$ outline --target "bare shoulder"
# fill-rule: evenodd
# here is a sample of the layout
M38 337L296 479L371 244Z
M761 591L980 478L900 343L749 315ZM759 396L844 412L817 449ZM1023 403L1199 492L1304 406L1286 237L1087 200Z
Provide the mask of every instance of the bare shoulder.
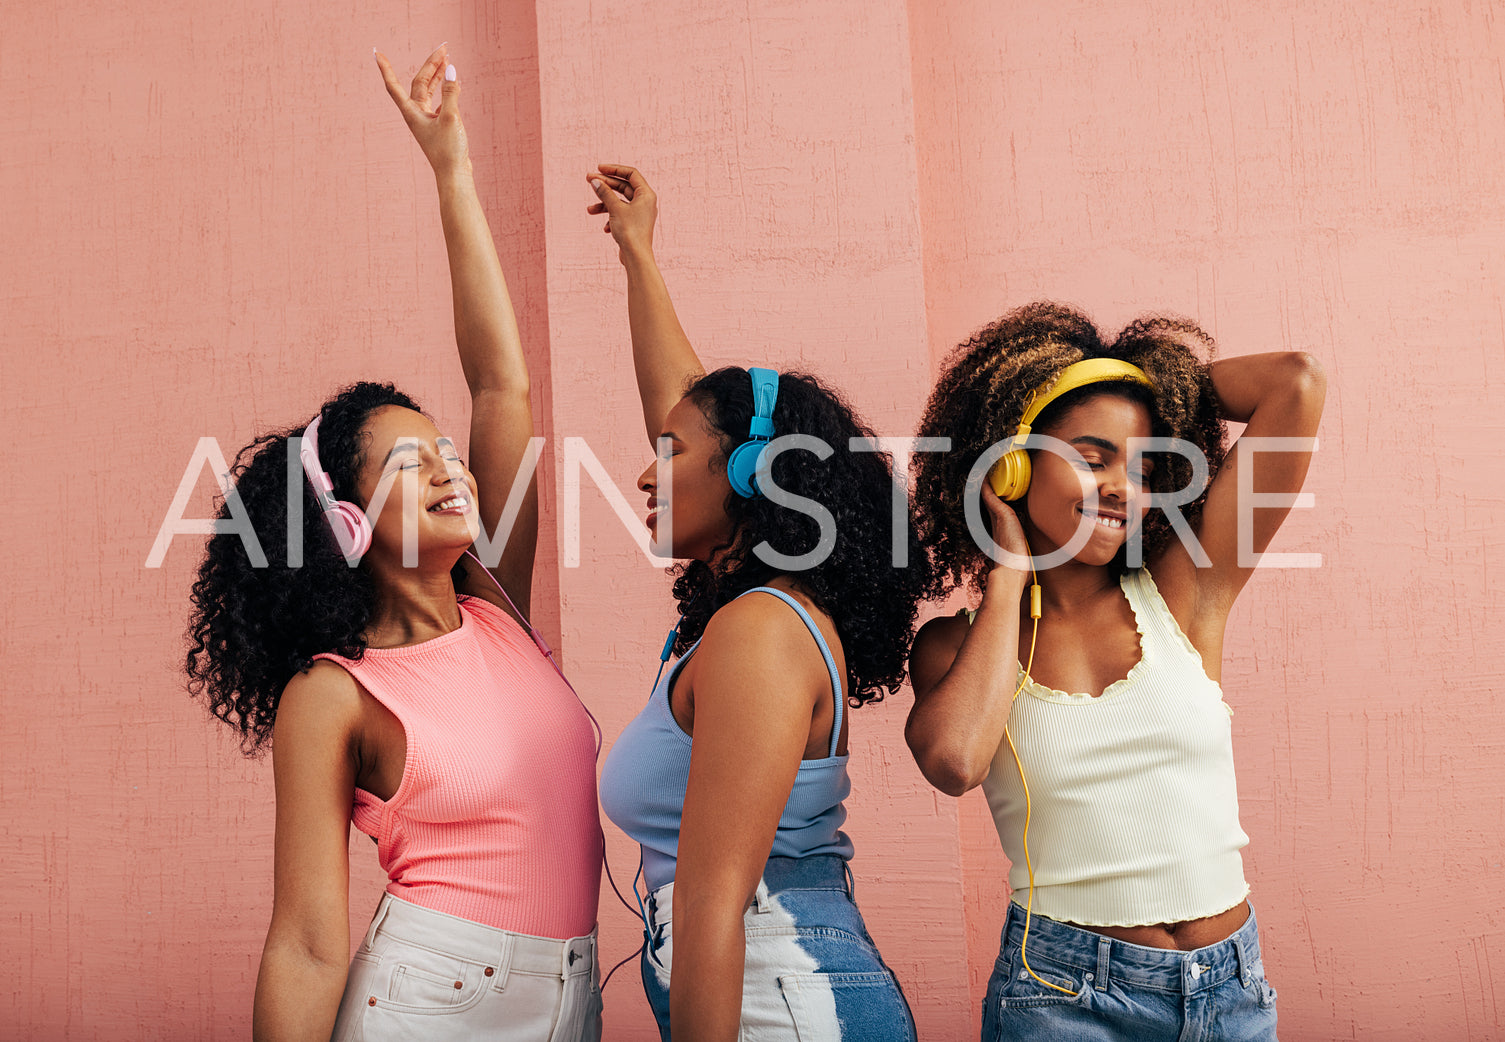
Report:
M294 735L312 737L349 736L355 732L363 718L365 695L356 679L341 666L329 660L317 660L308 669L294 675L287 683L278 704L275 726L276 738Z
M921 627L912 645L910 657L910 672L912 684L917 697L923 697L942 679L949 670L969 632L971 624L965 615L953 615L934 617Z
M696 654L701 669L713 672L724 669L749 678L778 677L785 681L807 679L817 687L829 687L829 680L824 661L803 620L780 598L770 595L740 597L720 608L708 622ZM794 597L829 638L834 637L834 627L826 616L795 591L785 591ZM840 655L839 645L832 648L833 654ZM777 686L795 689L786 683Z
M796 640L809 644L808 630L803 621L783 600L772 595L742 596L726 604L716 611L707 624L702 641L702 647L734 642L771 650ZM825 615L805 598L794 591L782 591L792 596L819 625Z

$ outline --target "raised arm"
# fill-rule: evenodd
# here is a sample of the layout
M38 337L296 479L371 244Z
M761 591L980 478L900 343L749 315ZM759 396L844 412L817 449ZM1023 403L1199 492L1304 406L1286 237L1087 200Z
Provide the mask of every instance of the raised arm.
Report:
M628 278L628 309L635 368L649 441L655 445L667 413L679 401L689 383L705 371L680 324L653 254L653 233L657 211L656 195L635 167L603 163L588 179L599 200L587 208L589 213L609 216L604 229L614 237Z
M940 791L957 797L986 780L1009 718L1016 681L1021 602L1029 574L1000 563L991 570L982 603L971 625L962 617L933 618L918 632L911 652L910 671L915 700L906 725L906 740L925 778ZM982 495L995 533L1001 533L1000 546L1022 557L1030 552L1017 516L984 482Z
M349 674L327 663L318 663L307 673L294 676L278 704L273 745L276 798L274 905L258 974L253 1011L254 1042L326 1042L331 1036L346 980L349 956L348 891L348 836L356 773L355 729L359 714L359 692Z
M1296 445L1258 444L1262 438L1315 439L1325 400L1326 378L1321 363L1303 352L1277 352L1229 358L1211 364L1209 373L1222 417L1247 424L1212 483L1195 533L1211 567L1196 567L1189 549L1174 539L1159 561L1151 563L1174 611L1176 599L1187 606L1188 635L1202 651L1204 641L1220 644L1223 624L1235 598L1254 572L1252 555L1264 553L1292 507L1288 506L1257 507L1241 502L1240 485L1251 487L1254 495L1291 498L1302 489L1312 452ZM1240 541L1244 542L1244 561L1240 560ZM1249 530L1240 540L1241 523Z
M496 532L520 469L530 462L530 441L534 433L529 393L530 383L514 311L492 237L475 186L465 130L459 111L460 83L443 45L429 56L406 91L384 55L376 55L386 87L434 171L451 278L456 339L472 405L468 466L478 483L480 520L487 534ZM524 615L528 613L538 524L537 473L531 468L520 505L498 563L491 571ZM461 591L499 602L495 587L484 576L471 574ZM436 108L433 103L437 91L443 99Z

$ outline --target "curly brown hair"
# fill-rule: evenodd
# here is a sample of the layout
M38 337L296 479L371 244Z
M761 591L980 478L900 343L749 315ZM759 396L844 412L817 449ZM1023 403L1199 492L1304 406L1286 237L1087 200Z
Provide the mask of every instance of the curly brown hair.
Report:
M1153 436L1177 437L1195 445L1206 455L1211 479L1224 458L1226 435L1207 369L1217 347L1212 337L1190 319L1151 314L1133 321L1108 344L1090 319L1070 306L1038 301L1014 310L968 338L952 353L928 401L918 436L951 438L950 452L916 454L911 485L915 527L933 562L931 597L944 597L964 582L980 593L989 562L970 535L965 516L965 485L974 462L992 446L1017 433L1030 391L1054 379L1066 366L1086 358L1114 358L1136 365L1155 381L1155 394L1133 384L1098 383L1082 388L1054 401L1032 426L1041 431L1072 406L1098 394L1123 394L1148 406ZM1154 463L1147 489L1172 493L1187 486L1193 477L1192 462L1175 453L1145 453ZM1145 519L1143 547L1148 558L1174 534L1164 513L1156 508ZM1206 498L1203 493L1180 510L1194 526Z

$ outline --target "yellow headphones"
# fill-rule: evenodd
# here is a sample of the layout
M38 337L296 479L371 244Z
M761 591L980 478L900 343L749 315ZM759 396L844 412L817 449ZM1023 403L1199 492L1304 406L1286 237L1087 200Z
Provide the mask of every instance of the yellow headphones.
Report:
M1012 501L1022 498L1028 490L1031 478L1031 461L1025 446L1031 431L1031 425L1050 404L1066 394L1093 383L1110 382L1132 382L1154 390L1154 383L1141 369L1127 362L1110 358L1090 358L1069 365L1056 377L1032 391L1026 399L1026 408L1009 450L993 466L988 475L989 484L1001 500Z

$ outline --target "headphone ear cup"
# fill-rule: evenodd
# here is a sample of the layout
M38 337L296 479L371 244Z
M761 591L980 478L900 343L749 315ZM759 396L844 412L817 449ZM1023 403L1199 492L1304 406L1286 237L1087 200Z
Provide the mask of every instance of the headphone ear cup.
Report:
M756 475L763 451L769 443L761 441L747 441L738 446L732 453L728 460L727 467L728 478L733 489L744 498L755 498L761 494L756 482Z
M989 472L988 479L993 490L1003 501L1014 501L1023 498L1028 489L1032 474L1031 462L1027 450L1015 449L1004 454Z
M350 503L341 501L324 514L341 550L347 558L358 559L369 550L372 540L372 530L368 519L362 510Z

